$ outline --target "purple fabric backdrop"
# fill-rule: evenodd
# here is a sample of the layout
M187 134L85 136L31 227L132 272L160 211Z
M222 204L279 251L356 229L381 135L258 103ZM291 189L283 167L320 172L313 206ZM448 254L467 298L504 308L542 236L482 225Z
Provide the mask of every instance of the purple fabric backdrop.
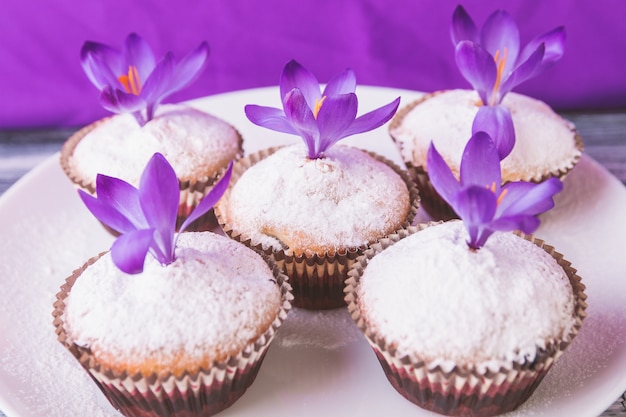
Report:
M78 59L80 47L86 39L119 46L128 32L136 31L150 42L159 56L170 50L181 57L205 39L212 46L208 67L192 86L172 97L170 102L233 90L277 84L282 67L292 57L313 71L323 83L335 73L349 66L355 69L359 84L390 86L425 91L468 86L456 69L449 33L451 14L459 0L304 0L300 1L274 0L259 2L240 0L3 0L0 15L0 128L43 126L82 125L108 114L97 104L98 93L85 77ZM626 23L626 3L622 0L526 0L494 1L468 0L462 3L479 25L494 8L504 6L518 20L523 42L562 24L567 28L566 55L554 68L521 86L516 90L544 100L558 109L626 108Z

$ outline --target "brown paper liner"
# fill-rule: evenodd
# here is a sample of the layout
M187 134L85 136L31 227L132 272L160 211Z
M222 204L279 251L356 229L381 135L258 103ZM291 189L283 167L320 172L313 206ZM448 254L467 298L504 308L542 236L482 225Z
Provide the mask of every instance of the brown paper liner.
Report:
M68 339L64 326L65 301L72 287L83 271L99 259L104 252L88 261L68 278L58 294L54 304L53 323L59 340L72 354L89 374L113 406L127 417L206 417L211 416L227 408L240 398L254 381L262 363L270 343L286 318L291 306L292 295L288 279L270 259L266 259L280 288L282 301L279 312L270 327L238 353L222 361L213 363L209 369L202 368L178 375L171 373L165 375L117 372L98 362L89 349L78 346Z
M225 234L251 248L272 258L288 277L293 288L294 300L292 304L296 307L315 310L331 309L345 307L343 292L344 284L349 269L357 257L365 251L368 246L341 248L333 252L295 255L288 250L270 247L266 247L255 241L243 231L238 230L225 220L224 206L228 200L233 186L245 171L250 167L273 154L282 147L271 147L250 155L238 161L234 166L229 188L215 208L216 217ZM372 152L364 151L379 161L384 163L390 167L403 179L409 191L410 207L406 220L398 230L408 227L416 216L420 200L417 188L407 173L391 161Z
M577 334L586 315L586 296L584 292L585 287L576 271L566 259L551 246L531 235L517 234L523 238L532 242L550 254L564 270L569 279L575 298L574 314L576 321L573 330L562 338L547 341L545 349L541 349L533 360L527 360L523 362L513 362L501 361L498 372L488 369L480 369L476 366L464 367L455 367L450 371L432 365L420 359L419 354L402 356L395 350L392 341L386 339L384 335L373 331L361 315L358 305L358 286L363 272L369 262L374 256L403 238L439 223L429 223L411 227L377 243L356 261L346 282L345 297L351 316L372 347L391 385L408 400L427 410L450 416L484 417L496 415L514 410L530 397L552 365L561 355Z
M179 179L180 193L179 209L177 219L177 227L181 226L188 216L228 168L224 166L217 172L207 172L199 178L184 180ZM95 179L87 179L79 177L71 168L70 160L77 145L85 136L100 124L115 116L109 116L84 127L75 133L64 143L60 152L60 164L63 171L77 189L81 189L93 195L97 194L96 189ZM186 231L204 231L216 229L217 223L213 210L211 210L190 224ZM243 155L243 139L239 131L234 128L237 134L238 150L233 161L240 159ZM118 235L115 231L103 225L111 234Z
M430 215L434 220L447 220L459 218L458 216L448 203L442 199L432 186L425 165L418 164L410 158L406 156L404 148L403 142L394 136L394 131L401 126L404 118L408 114L417 106L432 97L445 92L446 91L439 91L427 94L401 108L396 114L390 123L389 128L389 133L394 143L398 149L410 175L417 185L420 193L421 201L422 206ZM547 172L537 173L534 177L520 178L517 180L539 183L548 179L554 177L564 180L577 164L584 149L584 145L581 137L574 127L571 128L574 138L575 148L581 152L572 160L568 162L565 166L555 168Z

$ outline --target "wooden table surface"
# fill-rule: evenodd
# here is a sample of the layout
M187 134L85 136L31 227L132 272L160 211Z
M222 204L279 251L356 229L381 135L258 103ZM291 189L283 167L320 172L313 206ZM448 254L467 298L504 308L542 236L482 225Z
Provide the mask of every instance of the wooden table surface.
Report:
M584 141L586 153L607 168L613 175L626 185L626 109L623 111L562 113L563 116L574 122ZM59 150L64 142L76 129L68 128L24 130L10 131L0 131L0 195L23 175L35 166ZM626 402L623 395L608 409L601 416L626 416ZM0 417L5 417L1 410Z

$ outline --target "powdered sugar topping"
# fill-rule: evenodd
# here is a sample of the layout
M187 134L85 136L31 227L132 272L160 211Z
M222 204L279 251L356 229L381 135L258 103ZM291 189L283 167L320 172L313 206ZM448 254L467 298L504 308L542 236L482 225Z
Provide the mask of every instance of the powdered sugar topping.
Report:
M551 255L532 243L509 233L496 233L480 250L472 251L466 246L467 234L462 222L454 221L431 227L405 238L373 257L363 274L359 289L361 313L375 332L384 334L402 355L415 355L432 363L489 366L500 361L522 361L534 358L538 349L546 346L546 341L559 339L567 335L575 325L573 292L567 276Z
M152 257L147 257L144 272L138 275L127 275L116 269L108 253L84 271L72 288L66 302L65 320L68 335L77 345L90 347L94 353L106 352L108 357L122 356L122 362L137 355L141 358L155 354L167 356L182 352L197 360L204 359L209 351L224 354L236 352L264 331L264 323L271 322L278 312L280 301L280 292L270 269L260 256L242 245L224 237L208 233L184 233L179 237L176 262L163 267Z
M516 143L511 153L502 162L503 181L530 180L537 180L554 170L570 167L573 161L580 156L581 152L576 146L574 138L573 125L556 114L547 104L527 96L511 92L506 95L502 104L511 111L516 135ZM431 140L454 172L458 173L462 152L472 133L471 129L474 118L478 110L479 97L474 90L449 90L433 95L419 104L406 114L400 125L390 132L402 145L404 158L411 161L416 165L425 165L427 151Z
M119 178L136 185L147 162L157 152L162 153L174 168L180 180L200 179L214 175L239 153L239 137L237 131L226 122L207 113L183 105L165 105L159 107L156 117L141 127L131 114L119 114L103 120L78 143L69 161L70 166L79 177L85 180L90 179L95 184L96 175L100 173Z
M257 242L277 248L286 245L292 248L320 248L326 250L364 245L378 237L383 236L397 229L405 221L409 208L409 192L403 179L388 166L359 149L337 145L326 152L326 158L308 160L303 144L283 148L246 170L233 187L226 205L226 220L237 230L244 231Z

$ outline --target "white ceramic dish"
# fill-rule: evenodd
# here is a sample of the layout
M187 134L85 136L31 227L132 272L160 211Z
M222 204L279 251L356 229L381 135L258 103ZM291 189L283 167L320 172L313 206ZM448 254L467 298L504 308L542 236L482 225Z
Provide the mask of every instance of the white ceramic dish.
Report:
M51 314L55 294L67 275L91 256L109 247L112 239L88 213L60 169L55 155L32 171L0 198L0 407L9 417L118 416L71 355L55 339ZM557 247L578 270L588 288L588 315L581 332L529 401L510 416L598 416L626 390L626 286L626 258L623 247L626 230L626 188L591 158L584 157L565 182L565 190L557 199L557 208L545 216L537 235ZM388 383L373 353L344 310L318 313L294 310L270 349L256 381L246 394L221 416L288 416L403 415L422 416L433 415L404 400ZM242 131L247 152L273 145L293 142L299 139L254 126L244 117L243 106L248 103L279 106L277 88L264 88L208 97L191 103L229 121ZM420 95L415 92L362 86L358 91L360 99L360 114L401 95L405 104ZM384 127L373 132L348 139L347 143L376 151L399 163L399 157Z

